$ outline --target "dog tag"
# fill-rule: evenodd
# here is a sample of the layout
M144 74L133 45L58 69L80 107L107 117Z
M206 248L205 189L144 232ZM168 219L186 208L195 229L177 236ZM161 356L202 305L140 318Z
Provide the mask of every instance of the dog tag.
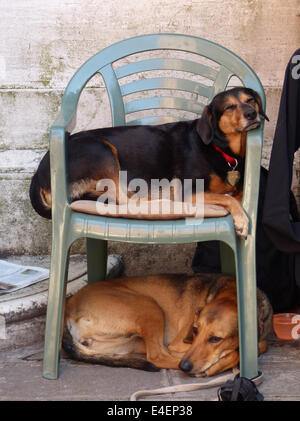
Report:
M227 183L233 187L236 186L236 185L240 179L240 172L236 170L232 170L227 172Z

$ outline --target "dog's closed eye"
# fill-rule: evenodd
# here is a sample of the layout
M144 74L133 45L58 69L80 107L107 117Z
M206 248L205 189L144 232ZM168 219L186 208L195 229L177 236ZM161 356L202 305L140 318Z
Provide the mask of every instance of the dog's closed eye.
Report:
M237 104L231 104L233 105L229 105L225 107L225 111L231 111L235 110L237 106L235 105Z
M93 339L87 339L82 341L81 340L81 345L85 346L87 347L91 345L93 341L91 340Z
M222 341L223 338L215 336L211 336L208 340L209 343L217 343L221 341Z

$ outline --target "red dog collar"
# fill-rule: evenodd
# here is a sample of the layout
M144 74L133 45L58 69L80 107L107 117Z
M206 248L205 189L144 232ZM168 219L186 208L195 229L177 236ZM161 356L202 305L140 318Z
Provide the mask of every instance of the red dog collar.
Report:
M211 145L215 148L214 149L221 153L224 158L229 165L232 166L236 167L238 164L238 163L237 159L227 154L218 147L215 145Z

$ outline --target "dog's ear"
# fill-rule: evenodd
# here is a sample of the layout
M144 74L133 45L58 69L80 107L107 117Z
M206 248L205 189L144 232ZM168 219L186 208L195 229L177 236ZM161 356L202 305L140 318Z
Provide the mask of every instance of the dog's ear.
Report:
M193 323L192 323L188 332L186 336L183 340L183 342L188 344L192 344L193 340Z
M217 297L219 293L228 283L233 281L233 277L227 276L222 275L218 277L211 283L211 284L206 297L206 304L208 304L214 300Z
M213 128L212 113L210 106L206 106L203 111L201 117L197 120L196 129L200 137L207 146L213 139L214 132Z
M259 113L262 117L268 121L269 121L269 119L267 115L265 114L263 110L261 97L259 95L256 91L250 88L248 88L246 89L250 92L248 93L253 96L259 107Z
M183 341L185 343L192 344L193 340L193 326L194 324L197 320L198 319L201 312L203 308L204 307L199 307L196 311L194 317L193 323L192 323L188 332L186 336Z

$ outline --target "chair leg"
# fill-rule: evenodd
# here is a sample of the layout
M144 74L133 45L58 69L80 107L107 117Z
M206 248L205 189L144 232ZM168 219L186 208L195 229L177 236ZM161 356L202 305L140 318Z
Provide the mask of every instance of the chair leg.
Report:
M240 373L241 377L245 377L250 379L258 376L258 348L257 315L257 297L255 247L255 237L249 236L247 240L238 240L236 263L237 283L238 310L239 322L239 342L240 364Z
M222 273L226 275L229 275L235 277L235 263L233 250L226 243L222 242L220 242L220 249L221 263Z
M87 238L87 259L88 281L89 284L95 282L103 280L106 278L107 266L107 240L102 240Z
M69 257L69 248L64 248L64 242L56 243L53 238L52 248L50 274L48 297L48 301L46 321L43 367L43 377L50 379L58 379L58 374L59 362L64 310L66 287L68 271Z

